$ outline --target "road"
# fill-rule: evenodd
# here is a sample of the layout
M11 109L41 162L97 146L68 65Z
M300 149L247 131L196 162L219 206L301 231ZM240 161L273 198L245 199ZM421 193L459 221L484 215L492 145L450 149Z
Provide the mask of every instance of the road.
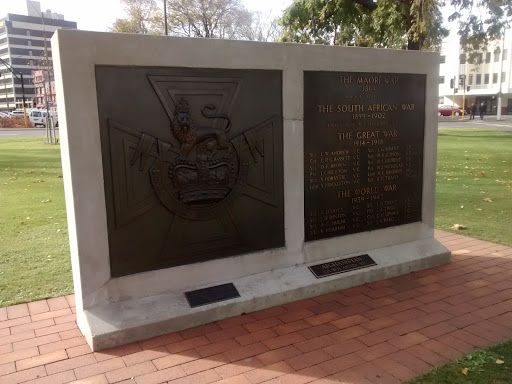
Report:
M46 128L22 128L18 129L14 128L0 128L0 138L19 137L46 137ZM56 130L58 136L58 127Z
M453 121L450 117L439 117L439 129L448 128L466 128L470 127L479 128L492 128L506 132L512 133L512 115L504 115L500 121L496 121L496 116L485 116L483 120L482 120L477 116L475 120L469 120L468 116L463 120L459 117L455 117ZM0 128L0 138L17 137L29 137L46 136L46 130L43 128L23 128L19 129L9 128ZM58 129L55 130L58 136Z
M438 125L440 129L447 128L491 128L499 130L506 132L512 133L512 115L506 115L502 116L502 120L498 121L496 120L496 116L484 116L484 119L482 120L477 116L475 120L470 120L467 116L463 121L460 117L456 118L452 121L451 117L440 117L439 120L439 125Z

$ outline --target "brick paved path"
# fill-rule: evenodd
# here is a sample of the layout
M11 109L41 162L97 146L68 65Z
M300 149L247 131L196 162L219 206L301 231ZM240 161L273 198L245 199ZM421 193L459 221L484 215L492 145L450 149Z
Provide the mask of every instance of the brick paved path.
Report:
M0 384L26 383L57 384L73 382L101 384L105 383L142 384L167 383L288 383L293 384L310 383L398 383L478 348L486 347L512 338L512 248L448 233L437 231L435 236L454 252L451 264L265 310L97 353L91 353L75 323L73 295L4 308L0 308Z

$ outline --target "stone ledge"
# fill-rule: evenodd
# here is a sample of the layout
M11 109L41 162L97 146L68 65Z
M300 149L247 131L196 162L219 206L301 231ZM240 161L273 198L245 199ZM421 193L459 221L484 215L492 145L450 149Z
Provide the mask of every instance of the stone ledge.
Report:
M367 251L377 264L371 267L318 279L308 270L307 265L299 265L243 277L232 281L240 293L240 298L211 304L195 308L190 308L182 291L172 292L93 307L77 314L78 325L92 349L96 351L208 323L222 319L336 291L444 264L450 262L450 251L435 239L430 238L373 250ZM353 254L322 261L326 262L353 256ZM218 285L226 282L219 280ZM199 285L196 289L205 288Z

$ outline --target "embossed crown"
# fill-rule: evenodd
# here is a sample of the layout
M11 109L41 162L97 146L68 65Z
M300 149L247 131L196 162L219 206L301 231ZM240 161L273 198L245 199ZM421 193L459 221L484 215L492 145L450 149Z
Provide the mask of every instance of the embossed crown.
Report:
M228 155L216 160L207 160L199 161L195 163L187 161L181 161L169 169L170 175L174 185L177 190L178 200L187 205L210 205L215 204L225 199L231 191L233 185L236 180L233 158Z

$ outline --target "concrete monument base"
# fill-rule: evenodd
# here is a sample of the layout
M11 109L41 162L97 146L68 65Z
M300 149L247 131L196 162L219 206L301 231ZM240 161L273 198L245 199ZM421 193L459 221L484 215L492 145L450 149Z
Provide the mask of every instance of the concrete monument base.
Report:
M92 350L100 350L212 322L218 320L332 292L441 265L450 262L450 252L436 240L431 238L369 251L366 251L378 265L318 279L303 265L289 267L243 277L232 281L240 293L241 297L191 309L185 298L183 291L164 292L158 295L129 300L93 307L86 310L78 318L78 324Z

